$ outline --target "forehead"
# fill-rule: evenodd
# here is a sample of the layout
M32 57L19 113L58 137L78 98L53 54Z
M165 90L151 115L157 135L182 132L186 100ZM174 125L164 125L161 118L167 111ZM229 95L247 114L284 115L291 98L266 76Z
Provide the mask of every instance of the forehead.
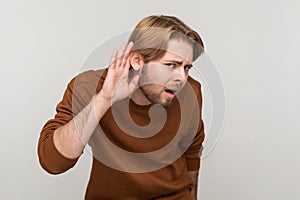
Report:
M168 45L166 50L166 54L162 57L165 59L171 59L182 60L182 59L187 62L191 63L193 58L193 49L191 45L186 41L182 39L173 38L168 41Z

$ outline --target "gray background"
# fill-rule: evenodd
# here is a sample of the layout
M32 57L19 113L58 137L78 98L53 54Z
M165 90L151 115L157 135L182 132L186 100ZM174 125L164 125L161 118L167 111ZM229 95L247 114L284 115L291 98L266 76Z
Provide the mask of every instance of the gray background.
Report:
M204 39L207 52L216 65L223 80L226 93L226 117L222 135L214 150L202 162L199 193L200 199L211 200L268 200L299 199L300 164L299 151L300 129L297 122L299 118L300 82L298 78L300 62L298 54L300 29L299 25L300 15L300 3L296 0L262 0L242 1L238 0L184 1L105 1L10 1L0 0L0 64L1 68L0 79L1 103L0 150L1 154L0 187L0 199L43 199L47 200L62 199L83 199L84 194L89 175L91 157L86 151L73 170L61 175L53 176L43 171L38 163L36 151L38 137L42 126L55 113L55 106L61 98L67 84L80 70L81 64L93 49L102 42L115 35L134 27L140 19L150 14L171 14L179 17L201 33Z

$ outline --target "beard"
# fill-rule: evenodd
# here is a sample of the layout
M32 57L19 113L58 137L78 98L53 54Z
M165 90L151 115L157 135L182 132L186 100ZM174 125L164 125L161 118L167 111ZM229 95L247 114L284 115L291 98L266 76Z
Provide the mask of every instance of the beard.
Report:
M163 98L163 94L165 90L165 87L161 85L155 84L147 84L139 87L145 97L152 103L155 104L159 104L163 106L168 107L172 104L172 99Z
M141 72L140 77L138 84L138 86L145 98L149 101L154 104L159 104L163 106L170 106L172 103L173 98L168 97L166 93L166 89L177 91L181 90L185 83L185 82L174 81L170 80L172 79L172 74L162 75L158 72L157 76L151 71L148 69L149 67L144 65Z

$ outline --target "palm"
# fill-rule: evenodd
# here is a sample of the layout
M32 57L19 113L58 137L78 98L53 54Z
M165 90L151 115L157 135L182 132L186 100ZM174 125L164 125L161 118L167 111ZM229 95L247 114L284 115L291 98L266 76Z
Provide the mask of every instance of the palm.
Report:
M118 51L116 50L114 51L110 61L110 64L108 68L108 72L104 83L101 91L103 96L108 99L112 101L112 103L114 103L127 97L133 92L136 87L137 83L137 78L139 77L135 77L130 81L132 82L128 83L128 76L130 64L129 59L129 54L133 44L129 42L129 46L123 45L120 51L120 55L118 55Z

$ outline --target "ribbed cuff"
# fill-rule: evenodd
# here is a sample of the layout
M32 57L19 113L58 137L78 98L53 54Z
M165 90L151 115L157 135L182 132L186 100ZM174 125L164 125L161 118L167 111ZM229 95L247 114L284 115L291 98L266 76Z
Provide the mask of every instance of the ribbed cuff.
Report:
M75 165L78 159L79 158L71 159L66 157L60 153L57 149L54 144L53 137L54 134L51 134L48 139L48 141L45 145L45 150L44 148L45 153L46 167L48 172L54 174L63 173L61 172L67 171L67 170Z

